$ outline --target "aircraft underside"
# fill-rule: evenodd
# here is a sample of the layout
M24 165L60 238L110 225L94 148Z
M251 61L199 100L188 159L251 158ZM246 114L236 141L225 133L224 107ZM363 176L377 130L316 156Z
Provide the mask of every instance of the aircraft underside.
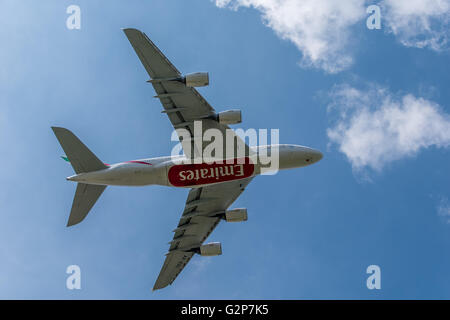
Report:
M74 175L66 179L72 181L100 185L112 185L133 186L156 185L191 188L244 179L261 174L267 166L260 163L268 161L259 161L260 157L256 156L205 163L185 163L185 158L175 158L167 157L129 161L108 166L101 170ZM270 170L265 171L272 173L278 170L309 165L321 159L321 154L310 148L292 145L277 146L279 153L276 166Z

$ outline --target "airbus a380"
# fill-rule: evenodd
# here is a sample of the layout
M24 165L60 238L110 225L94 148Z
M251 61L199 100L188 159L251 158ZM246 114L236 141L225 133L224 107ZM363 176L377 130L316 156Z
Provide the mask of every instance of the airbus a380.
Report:
M134 186L157 185L190 188L184 210L177 226L162 268L152 290L163 288L172 283L190 260L195 253L205 256L219 255L223 252L219 242L203 243L220 221L237 222L248 220L246 208L228 209L240 195L253 178L263 172L269 154L277 154L277 169L288 169L308 166L322 159L321 152L307 147L296 145L273 145L250 147L235 133L233 139L238 142L232 148L234 158L230 158L228 152L216 152L221 157L210 161L194 161L194 154L201 155L208 145L208 141L196 141L195 127L200 123L201 131L200 136L210 129L226 134L233 131L227 125L241 123L241 112L236 109L217 113L194 87L209 85L208 73L196 73L183 76L143 32L129 28L124 32L150 77L150 81L163 107L162 113L166 114L179 136L184 154L162 157L136 160L113 164L106 164L100 160L69 130L59 127L52 127L54 132L75 172L68 180L78 182L67 226L79 224L86 216L107 186ZM181 137L181 133L191 133L191 138ZM225 144L230 142L224 138Z

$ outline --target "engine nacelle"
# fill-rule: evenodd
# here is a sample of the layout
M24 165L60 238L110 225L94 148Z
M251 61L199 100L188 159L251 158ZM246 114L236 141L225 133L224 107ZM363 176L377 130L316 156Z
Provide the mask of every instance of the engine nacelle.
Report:
M186 85L188 87L200 87L209 85L209 74L204 72L197 72L199 73L194 73L185 75L183 79L183 81Z
M217 242L212 242L214 243L208 243L201 246L200 247L200 255L205 256L214 256L221 255L222 253L221 243Z
M237 124L242 122L242 119L241 110L226 110L228 111L224 111L217 114L217 121L222 124L228 125L229 124Z
M248 217L246 208L239 208L237 209L229 210L225 211L225 220L228 222L240 222L247 221Z

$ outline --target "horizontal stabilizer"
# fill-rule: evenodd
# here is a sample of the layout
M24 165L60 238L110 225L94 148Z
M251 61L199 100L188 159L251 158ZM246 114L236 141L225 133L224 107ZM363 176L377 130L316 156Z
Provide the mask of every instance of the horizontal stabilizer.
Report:
M58 127L52 127L52 129L55 134L75 172L78 173L95 171L107 168L107 166L94 155L72 132L67 129Z
M107 186L97 185L91 185L80 183L78 183L72 206L71 212L69 218L67 226L71 226L79 223L84 220L87 215L98 199L103 192Z

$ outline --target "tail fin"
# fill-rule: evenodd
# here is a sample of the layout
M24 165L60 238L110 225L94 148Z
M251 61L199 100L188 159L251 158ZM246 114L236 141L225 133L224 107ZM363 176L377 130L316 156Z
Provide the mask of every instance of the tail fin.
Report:
M52 129L62 147L74 170L78 175L78 173L95 171L106 168L108 167L96 157L74 134L70 131L64 128L56 127L52 127Z
M77 174L87 172L95 171L107 168L108 167L96 157L72 132L64 128L56 127L52 127L52 129L65 152L68 159L74 170ZM80 223L87 215L107 186L97 185L91 185L82 183L78 183L71 210L67 226L71 226Z

